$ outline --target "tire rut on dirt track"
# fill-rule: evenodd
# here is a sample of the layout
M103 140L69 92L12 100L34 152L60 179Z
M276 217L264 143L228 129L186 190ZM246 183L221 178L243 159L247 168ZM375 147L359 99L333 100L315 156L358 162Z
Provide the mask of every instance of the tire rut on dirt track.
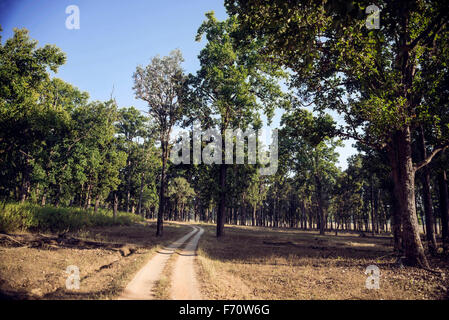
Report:
M201 300L201 295L198 283L194 266L195 262L196 252L199 240L204 231L205 230L199 226L199 232L196 233L179 254L175 262L171 280L171 288L170 293L171 299L178 300Z
M193 230L184 236L175 241L169 245L157 251L157 252L142 269L141 268L128 285L118 299L121 300L147 300L154 299L153 286L159 280L168 260L175 251L180 247L191 237L196 233L195 238L198 234L198 230L203 229L193 226Z

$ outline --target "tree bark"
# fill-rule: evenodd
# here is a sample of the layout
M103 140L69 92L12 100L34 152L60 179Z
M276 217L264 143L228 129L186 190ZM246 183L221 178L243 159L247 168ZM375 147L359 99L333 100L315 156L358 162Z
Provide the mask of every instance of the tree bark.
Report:
M91 200L91 194L92 186L93 185L89 184L87 185L87 189L85 197L85 203L84 207L86 210L90 208Z
M430 171L428 166L424 166L422 174L421 179L423 190L423 198L425 218L426 230L426 236L428 244L429 250L432 254L436 252L437 246L435 234L434 229L434 216L432 202L430 184ZM424 133L422 125L419 130L419 139L418 139L421 156L423 160L427 158L427 153L425 144Z
M404 130L396 131L393 137L393 145L389 147L389 152L396 194L402 221L402 240L407 264L420 266L425 268L429 268L429 266L419 234L419 230L416 212L415 199L415 170L413 166L412 158L411 137L410 129L408 126Z
M441 222L441 228L443 244L443 248L445 252L449 252L449 233L448 235L449 229L449 200L446 171L444 170L438 175L439 191L440 204Z
M141 177L141 181L139 195L138 212L139 215L141 215L142 205L143 192L144 182L145 173L142 173Z
M220 172L219 175L219 184L220 188L219 197L219 202L217 214L217 225L216 234L217 238L224 236L224 224L226 217L226 192L225 188L226 184L226 164L220 164L219 167Z
M393 188L393 190L391 190L392 199L391 204L391 210L392 224L391 226L393 235L394 245L394 251L398 253L402 253L402 231L401 214L398 203L398 196L396 193L396 188Z
M316 176L315 175L316 184L318 208L318 216L320 236L325 234L325 224L323 203L322 194L322 188L320 179Z
M95 202L94 212L98 212L99 204L100 200L99 195L96 195Z
M127 174L127 191L126 208L126 212L129 212L129 207L131 192L130 193L131 177L131 162L128 158L127 165L127 169L128 167Z
M116 190L114 193L114 198L113 215L113 220L116 221L118 208L118 195Z
M24 171L22 174L22 180L20 192L20 202L23 203L27 200L28 195L30 187L30 181L29 177L28 170L24 170Z
M252 217L252 226L255 226L256 224L256 205L253 206Z
M45 188L43 191L41 202L41 206L45 206L46 204L46 199L47 191Z
M163 234L163 217L165 213L165 188L166 172L166 168L168 152L168 142L163 139L161 144L162 148L162 167L160 187L159 200L159 204L157 220L157 227L156 236L161 237Z

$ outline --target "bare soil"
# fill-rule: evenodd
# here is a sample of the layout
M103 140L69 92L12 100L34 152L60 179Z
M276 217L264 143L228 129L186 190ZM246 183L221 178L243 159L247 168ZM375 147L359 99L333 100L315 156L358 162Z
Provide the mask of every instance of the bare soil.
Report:
M168 261L177 248L181 246L194 234L199 230L193 226L193 230L170 244L156 251L156 252L147 264L139 270L132 280L125 288L119 299L124 300L143 300L154 299L155 297L154 287L157 282L160 282L161 277Z
M431 266L442 273L435 273L416 268L404 267L392 251L391 236L362 236L347 233L336 236L332 233L321 237L316 231L304 231L289 229L256 228L239 226L226 226L224 238L216 239L214 226L204 225L205 233L199 242L198 259L199 280L201 284L201 294L206 299L385 299L449 299L449 265L447 257L440 256L431 259ZM368 265L376 265L380 270L379 289L366 289L366 280L368 276L365 272Z
M178 224L164 224L164 237L160 238L155 237L155 222L147 222L130 226L124 226L97 228L92 228L86 231L65 235L24 233L16 234L0 234L0 298L7 299L113 299L120 295L126 285L137 271L147 262L157 249L170 243L181 236L189 232L191 228ZM78 266L80 273L80 288L70 290L66 288L67 268L71 265Z
M200 300L201 298L200 287L198 283L195 269L196 257L196 250L200 239L204 231L200 226L199 230L191 239L187 244L184 249L179 252L174 265L171 277L171 298L175 300Z

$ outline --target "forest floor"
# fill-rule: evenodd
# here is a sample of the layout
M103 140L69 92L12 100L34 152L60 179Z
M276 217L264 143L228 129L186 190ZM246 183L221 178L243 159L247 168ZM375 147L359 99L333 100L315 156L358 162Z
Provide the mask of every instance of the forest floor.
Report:
M214 224L198 224L164 223L164 238L155 238L155 221L148 221L131 226L99 227L76 233L61 235L22 233L0 235L0 299L107 299L128 298L125 293L139 273L143 273L143 279L152 280L151 297L138 295L131 298L164 299L449 299L449 261L440 257L431 259L432 268L443 272L439 274L416 268L401 267L392 251L392 240L390 236L363 237L354 233L329 233L322 237L315 231L236 226L225 226L225 237L216 240ZM78 266L81 283L78 290L66 289L67 269L70 265ZM379 289L366 289L367 270L368 265L376 265L380 270ZM146 268L156 260L160 261L157 275L151 274L152 268Z
M23 233L7 234L0 234L0 299L114 299L120 295L133 276L159 249L191 231L191 227L179 224L169 223L164 223L164 237L160 238L155 237L155 222L144 222L130 226L98 227L75 233L62 235ZM67 267L73 265L79 269L80 286L78 290L66 288L66 281L69 275L66 271Z
M217 240L215 236L215 226L203 225L205 232L199 243L198 254L198 272L203 299L382 299L449 299L449 261L445 258L434 258L430 261L433 269L441 270L441 275L417 268L403 267L392 253L392 238L387 236L363 237L357 234L341 233L337 236L331 231L322 237L315 231L236 226L226 226L224 238ZM368 276L365 272L368 265L376 265L380 270L379 289L366 289L366 280Z

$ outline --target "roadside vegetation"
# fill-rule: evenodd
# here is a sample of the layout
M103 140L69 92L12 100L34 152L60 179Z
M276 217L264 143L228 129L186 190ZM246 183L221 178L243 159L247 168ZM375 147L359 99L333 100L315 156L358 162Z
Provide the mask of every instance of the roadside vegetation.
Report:
M39 205L28 203L19 204L15 203L4 204L0 208L0 232L7 233L18 231L43 231L60 232L75 231L91 227L122 225L129 225L143 220L142 217L131 213L119 212L115 219L111 210L99 209L95 213L94 209L70 208L57 208L49 206L42 207Z

